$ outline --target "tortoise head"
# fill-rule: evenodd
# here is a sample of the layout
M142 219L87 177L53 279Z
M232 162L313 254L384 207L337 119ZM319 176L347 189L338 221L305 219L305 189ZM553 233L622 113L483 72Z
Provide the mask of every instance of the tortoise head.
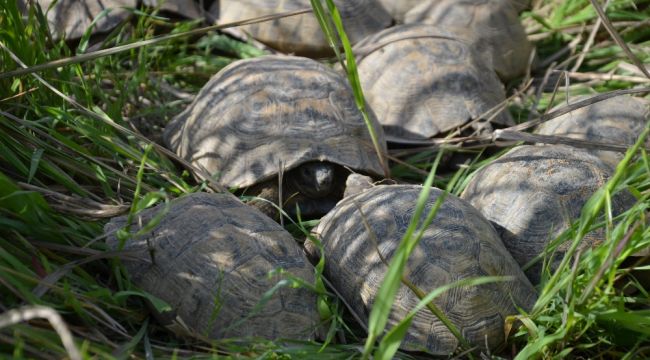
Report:
M309 162L301 165L296 168L294 174L288 178L299 192L311 198L319 198L329 195L333 189L335 181L336 169L334 164L327 162Z

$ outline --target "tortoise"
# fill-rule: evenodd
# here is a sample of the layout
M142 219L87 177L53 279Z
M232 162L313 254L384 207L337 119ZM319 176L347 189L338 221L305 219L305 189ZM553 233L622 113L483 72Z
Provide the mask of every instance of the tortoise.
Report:
M518 17L518 12L511 0L430 0L422 2L408 12L404 19L404 23L425 23L443 28L469 44L480 56L485 61L489 63L503 81L507 81L522 75L526 72L531 58L532 46L528 40L525 30Z
M136 286L168 303L173 310L158 315L170 329L182 329L186 332L215 339L228 338L259 337L272 340L282 338L311 340L319 320L314 292L303 288L281 287L259 309L263 295L276 285L283 276L277 275L269 276L269 272L281 268L308 283L314 282L313 269L297 243L281 226L255 209L245 205L230 194L196 193L172 200L166 214L164 204L144 211L138 215L138 222L145 224L164 213L159 223L147 233L127 240L123 249L140 254L135 258L122 259L129 278ZM120 242L114 232L127 226L127 216L111 219L105 227L108 246L114 250L120 249ZM140 227L132 224L132 231L140 231Z
M504 321L507 316L518 314L517 307L530 310L536 298L536 292L515 261L505 248L491 224L475 209L455 195L447 195L432 222L426 229L422 238L410 256L405 274L409 281L426 293L439 287L462 279L486 276L510 276L509 281L470 287L453 288L434 300L435 305L444 313L470 343L484 350L497 348L504 340ZM377 251L389 262L405 233L414 212L422 187L414 185L379 185L344 198L332 211L322 218L313 235L320 240L325 259L324 274L357 315L365 322L387 270ZM459 346L458 341L438 318L425 309L417 313L402 344L402 349L424 351L439 355L449 355ZM418 297L403 284L397 294L389 320L392 325L403 318L419 301ZM444 192L432 187L421 222ZM311 257L319 256L318 250L311 239L305 243Z
M405 139L420 140L438 136L467 124L471 120L481 120L488 111L505 101L503 86L497 77L466 44L447 31L429 25L417 24L408 24L387 29L360 42L353 49L357 57L358 72L366 99L384 128L386 134L395 139ZM508 112L499 112L491 122L505 126L514 124ZM473 123L474 128L489 132L492 125L482 121Z
M526 265L537 256L543 253L549 243L570 227L573 221L579 218L583 207L592 194L606 183L611 174L611 168L587 151L562 145L526 145L515 147L493 162L476 172L461 196L476 208L489 220L493 223L506 247L522 267ZM614 214L620 213L633 204L635 200L626 192L612 198L612 207ZM590 233L583 239L579 249L584 250L599 244L603 239L605 230L601 229ZM542 278L542 265L539 261L525 272L533 284L538 284ZM555 269L570 244L564 243L557 247L555 255L549 263L551 270Z
M621 145L632 145L643 130L650 118L650 102L644 99L628 96L620 96L595 103L555 118L541 124L535 132L542 135L549 135L564 136L577 139ZM601 159L605 163L614 168L623 157L622 153L600 150L593 150L592 153ZM645 143L650 147L650 139ZM585 99L585 96L575 100Z
M54 39L61 39L72 40L81 38L93 21L105 11L111 10L98 19L91 33L96 34L109 32L128 19L131 13L127 8L133 9L138 7L139 2L135 0L57 0L53 6L54 0L36 0L45 13L47 9L47 19ZM150 7L154 7L192 19L201 18L201 10L196 2L183 0L144 0L143 4ZM22 9L27 9L23 0L18 0Z
M249 33L255 39L279 51L307 56L321 56L330 55L332 51L322 32L319 24L313 13L309 13L265 22L242 26L243 30ZM354 43L366 36L379 31L391 25L392 20L390 16L376 0L333 0L339 11L349 40ZM311 8L310 0L220 0L213 4L210 11L221 23L225 23L238 21L295 10Z
M96 22L92 32L94 34L109 32L123 22L127 20L130 15L130 11L125 8L137 8L137 0L110 0L106 1L102 0L59 0L52 6L55 0L36 0L45 13L47 9L47 19L54 39L77 39L81 38L94 19L107 9L112 9Z
M376 176L383 174L380 158L373 148L369 132L355 103L352 91L344 78L331 69L313 60L300 57L271 55L235 62L220 71L201 90L191 105L169 123L163 134L165 144L180 156L217 177L220 184L229 188L247 189L244 194L257 195L274 203L279 203L279 191L283 192L284 207L291 212L297 203L306 218L318 217L330 210L342 195L346 177L350 170ZM381 129L371 112L369 118L384 152L386 144ZM277 218L278 211L267 202L255 201L256 205L271 217ZM278 174L283 171L283 188L278 187Z

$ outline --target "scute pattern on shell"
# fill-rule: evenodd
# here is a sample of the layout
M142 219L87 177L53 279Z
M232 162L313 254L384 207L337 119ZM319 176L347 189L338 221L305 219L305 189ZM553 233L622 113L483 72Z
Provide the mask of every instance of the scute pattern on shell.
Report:
M408 261L407 278L425 292L464 278L483 276L514 276L514 281L495 283L474 287L456 288L435 299L435 303L459 329L465 338L480 348L484 348L486 336L490 348L497 347L504 339L504 317L517 313L512 301L526 309L530 308L535 300L535 291L517 264L504 247L490 223L476 210L464 201L452 195L448 195ZM330 213L323 218L314 233L322 242L326 260L325 274L335 287L359 315L367 317L387 269L378 256L377 248L388 261L394 254L409 224L422 187L410 185L377 186L342 200ZM455 350L458 344L457 340L437 318L426 309L418 312L402 347L411 350L424 348L435 354L449 354ZM404 317L420 300L406 287L402 286L398 292L389 321L393 325ZM433 188L421 222L441 194L441 190ZM366 218L375 236L371 236L363 225ZM373 237L379 242L375 247Z
M525 30L519 18L518 13L511 0L431 0L422 2L407 12L404 23L427 23L445 29L466 42L479 54L482 61L489 63L502 79L509 80L525 73L533 47L528 40Z
M596 190L603 186L611 175L611 169L597 158L586 151L565 146L517 146L476 173L461 196L476 208L489 220L494 224L506 247L522 267L545 250L548 243L570 227L571 223L579 218L581 210L586 202ZM620 194L612 199L613 212L618 213L634 203L632 198L626 194ZM581 250L591 247L603 240L604 233L602 229L587 234L580 245ZM542 266L538 263L525 272L533 284L540 283ZM556 267L570 244L564 243L558 247L557 255L551 265Z
M411 24L391 28L365 39L353 48L358 57L358 71L366 99L378 117L387 134L399 137L415 139L430 138L458 127L480 116L505 100L505 92L498 78L467 45L448 32L429 25ZM514 124L506 110L495 117L494 123L505 125Z
M537 128L536 133L546 135L564 136L577 139L622 145L632 145L643 130L650 118L650 102L644 99L628 96L618 96L576 110L543 123ZM599 150L590 150L594 155L613 168L623 158L623 153ZM650 146L650 138L646 142L646 146Z
M382 168L362 116L355 104L351 88L340 75L320 63L306 58L282 56L267 56L233 63L214 76L203 88L190 106L175 118L165 129L164 138L169 147L182 157L218 176L218 180L222 185L232 187L246 187L278 175L280 161L286 171L308 161L328 161L366 173L381 174ZM380 143L385 145L383 133L371 114Z
M309 339L318 321L315 295L304 289L283 288L273 295L258 313L252 312L264 293L269 290L280 280L277 276L271 279L267 277L269 272L279 267L308 282L313 282L313 270L302 252L289 233L258 211L243 204L230 195L197 193L172 201L170 210L151 232L143 236L127 240L125 250L142 250L141 261L123 260L131 280L141 288L169 303L188 326L201 334L205 332L212 338L257 336L269 339L286 338ZM126 225L126 217L112 219L104 229L108 233ZM144 225L164 207L159 206L142 212ZM117 249L120 241L113 234L106 240L110 248ZM254 314L239 326L229 327L250 314ZM150 260L148 243L153 249L154 265Z
M309 13L260 23L242 26L243 30L249 33L256 39L274 48L287 53L295 53L301 55L324 55L332 51L322 32L319 24L313 13ZM339 11L347 34L351 42L354 43L365 37L389 26L392 20L390 16L376 0L333 0ZM221 22L232 22L289 11L311 8L310 0L220 0L213 5L211 13L216 14Z
M76 39L81 38L94 19L103 11L108 8L114 9L96 22L93 33L101 33L110 31L129 16L130 12L121 7L128 7L133 8L137 7L137 0L59 0L56 4L47 14L47 19L51 30L55 39L60 39L64 37L67 39ZM43 10L47 10L54 0L37 0Z

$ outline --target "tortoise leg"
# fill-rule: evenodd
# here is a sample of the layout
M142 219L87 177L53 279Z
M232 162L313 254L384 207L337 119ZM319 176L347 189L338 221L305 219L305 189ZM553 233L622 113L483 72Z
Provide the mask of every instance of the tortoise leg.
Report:
M247 204L258 209L267 216L276 221L278 221L280 217L280 212L277 206L279 199L278 200L279 195L278 186L276 185L270 184L262 188L261 188L259 192L254 191L250 193L253 194L257 193L256 197L261 199L254 199L250 200Z
M359 193L363 191L372 187L374 180L369 176L353 173L347 177L345 185L345 189L343 197L348 197Z

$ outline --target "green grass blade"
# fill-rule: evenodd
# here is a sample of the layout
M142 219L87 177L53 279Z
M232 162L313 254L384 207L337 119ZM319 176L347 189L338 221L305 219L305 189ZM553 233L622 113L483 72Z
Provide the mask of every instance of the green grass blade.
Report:
M381 163L386 177L390 179L390 171L384 149L385 145L380 143L380 139L376 133L382 129L376 129L370 119L357 70L355 58L351 45L344 28L340 14L333 0L325 0L328 8L331 20L335 27L338 39L334 38L333 32L325 15L324 10L318 0L311 0L314 11L322 28L324 34L330 44L334 44L333 47L340 60L337 44L340 42L343 47L346 61L344 67L347 73L347 77L354 94L355 102L364 119L365 123L370 135L374 149Z
M406 231L392 259L382 282L381 286L376 295L374 304L369 316L368 327L368 337L364 346L363 360L368 358L376 340L383 332L388 320L396 293L400 286L403 272L410 253L417 244L413 236L417 228L429 197L436 170L441 158L441 154L438 155L424 184L416 205L414 214ZM434 213L436 207L434 206L431 213Z

